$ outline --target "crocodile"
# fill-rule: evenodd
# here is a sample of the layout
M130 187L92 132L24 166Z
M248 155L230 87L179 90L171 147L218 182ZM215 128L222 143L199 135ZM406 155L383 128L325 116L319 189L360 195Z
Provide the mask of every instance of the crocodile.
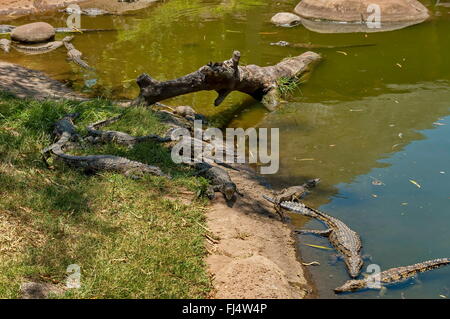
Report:
M114 31L118 31L115 29L76 29L64 27L57 27L59 28L55 28L55 32L58 33L76 33L95 32ZM9 25L0 25L0 34L8 34L12 32L16 27L17 26Z
M11 41L7 39L0 39L0 50L1 48L4 52L9 53L10 51L11 45Z
M282 190L276 193L275 194L275 199L277 203L274 206L276 211L279 215L281 220L284 221L285 219L282 209L280 209L278 204L282 202L288 201L292 201L299 202L301 197L308 192L308 190L316 186L320 181L319 177L308 181L302 185L297 186L293 186Z
M297 203L289 201L279 203L274 199L263 195L264 198L272 203L292 212L318 219L327 225L328 229L323 231L317 230L302 230L296 231L296 233L305 234L313 234L328 237L330 242L341 255L342 256L347 267L348 272L351 277L355 278L359 276L362 267L364 263L361 255L362 243L359 235L340 220L334 217L328 215L318 210L309 207L302 203Z
M204 122L204 124L207 124L207 120L205 116L201 114L196 113L196 112L192 107L188 106L182 106L172 107L158 102L154 104L156 105L156 106L169 109L173 114L177 115L192 121L196 120L200 120Z
M55 124L55 128L53 134L57 140L56 142L42 151L44 161L48 166L47 159L52 155L63 161L63 162L72 167L84 169L87 173L95 173L101 171L109 171L121 173L130 177L138 177L143 174L148 174L170 178L170 176L162 172L160 168L143 163L135 161L122 157L110 155L95 155L79 156L67 154L64 150L72 142L79 141L81 138L77 132L76 128L72 121L80 115L76 113L70 114L61 119Z
M414 278L417 274L442 267L446 265L450 264L450 258L442 258L440 259L430 260L412 265L394 268L389 269L380 273L372 274L361 280L349 280L341 286L333 290L336 293L352 292L368 288L375 289L381 289L385 286L391 285L403 282L409 279Z
M162 137L158 135L152 134L144 136L132 136L124 132L108 130L108 131L99 130L99 128L109 125L116 122L121 119L123 115L121 115L105 120L104 120L91 124L86 128L90 136L86 140L92 143L108 143L113 142L122 145L126 146L131 147L139 143L148 141L161 142L159 143L170 142L172 139L169 137Z
M15 26L9 25L0 25L0 34L4 34L11 33L14 28L16 28Z
M72 61L81 67L86 69L89 70L93 70L95 69L91 67L82 59L83 55L82 52L81 52L75 48L73 44L68 41L65 41L64 44L67 50L67 55L70 61Z
M211 199L215 198L214 192L221 192L229 202L234 196L236 194L243 196L238 190L236 184L232 181L230 176L226 170L220 167L214 166L207 163L197 163L196 167L201 170L195 174L202 176L211 181L211 185L207 191L207 196Z
M285 41L278 41L270 44L273 46L291 47L296 48L302 48L310 50L313 49L336 49L349 48L362 47L375 46L375 44L364 44L344 45L340 45L336 46L330 45L323 45L308 43L292 43Z
M109 15L113 15L112 13L102 9L95 8L77 9L69 7L61 10L59 11L68 14L77 14L89 16L96 16Z
M69 42L74 38L72 37L66 37L61 41L56 41L50 42L40 45L31 46L18 44L17 43L13 44L13 48L21 52L28 54L39 54L48 53L57 49L63 46L65 42Z

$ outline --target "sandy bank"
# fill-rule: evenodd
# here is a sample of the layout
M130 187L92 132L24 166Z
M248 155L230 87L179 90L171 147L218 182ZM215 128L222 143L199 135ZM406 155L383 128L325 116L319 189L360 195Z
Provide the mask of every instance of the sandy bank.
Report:
M210 256L206 259L213 278L214 287L216 291L214 298L263 298L278 299L303 298L312 293L312 289L306 278L303 268L296 256L295 243L291 230L286 224L281 223L273 213L273 209L262 198L262 194L271 195L270 191L262 185L258 177L252 172L237 172L229 169L230 176L244 195L231 205L227 205L222 195L218 194L207 214L207 223L210 230L218 240L215 244L209 243Z

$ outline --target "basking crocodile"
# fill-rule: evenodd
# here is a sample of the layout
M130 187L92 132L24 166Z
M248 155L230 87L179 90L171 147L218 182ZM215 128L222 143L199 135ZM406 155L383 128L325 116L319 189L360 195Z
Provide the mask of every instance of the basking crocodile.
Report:
M6 39L0 39L0 50L1 48L4 52L8 53L10 52L11 42L10 40Z
M12 45L14 49L27 54L39 54L48 53L57 49L63 46L65 42L69 42L74 38L70 36L71 37L66 37L61 41L57 41L49 42L44 44L32 46L26 45L16 44L16 43Z
M168 142L172 140L170 137L162 137L158 135L152 134L144 136L132 136L126 133L118 131L106 130L99 130L99 128L109 125L116 122L122 118L122 115L121 115L105 120L104 120L91 124L86 128L90 136L85 139L93 143L108 143L112 142L130 147L142 142L151 141L163 143L164 142Z
M377 274L372 274L361 280L350 280L340 287L334 289L335 293L352 292L359 290L368 288L375 289L382 289L382 286L397 284L407 280L416 276L417 274L442 267L446 265L450 264L450 258L443 258L423 262L412 265L395 268L390 269Z
M204 177L210 181L211 185L207 192L207 196L211 199L215 198L214 192L220 192L224 195L227 200L231 200L236 193L242 196L239 192L235 183L232 181L230 176L226 170L220 167L215 166L205 163L199 163L195 166L201 170L196 174Z
M280 209L278 204L282 202L288 201L292 201L299 202L301 197L308 192L309 189L314 188L320 181L319 177L318 179L313 179L308 181L302 185L298 186L294 186L284 189L279 192L275 193L275 200L277 204L274 205L276 211L279 215L284 222L285 218L282 209Z
M302 48L310 50L313 49L338 49L347 48L362 47L375 46L375 44L366 44L344 45L335 46L331 45L323 45L308 43L292 43L285 41L279 41L277 42L271 43L272 46L277 46L298 48Z
M64 152L64 149L72 142L78 141L80 138L72 121L80 115L78 114L69 114L60 120L55 124L55 128L53 132L57 140L56 142L42 151L44 161L47 163L48 158L53 155L67 164L72 167L81 168L88 172L111 171L121 173L127 176L134 177L143 174L149 174L158 176L171 177L163 173L160 168L143 163L135 161L122 157L110 155L92 155L82 156L70 155Z
M360 237L355 231L351 230L348 226L338 219L328 215L318 210L309 207L302 203L296 203L292 201L277 203L275 199L263 195L264 198L272 203L292 212L315 218L321 221L327 225L328 229L323 231L317 230L306 230L296 231L297 233L306 234L313 234L328 237L329 241L342 256L347 267L349 273L352 278L356 278L360 273L363 264L363 260L361 254L362 245Z

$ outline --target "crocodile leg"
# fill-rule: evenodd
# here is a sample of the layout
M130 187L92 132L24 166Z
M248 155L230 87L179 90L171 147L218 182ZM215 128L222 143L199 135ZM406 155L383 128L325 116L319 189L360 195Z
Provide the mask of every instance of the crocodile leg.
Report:
M281 221L284 222L286 219L284 213L281 208L277 205L274 205L274 208L275 210L279 216Z
M310 234L319 236L328 237L333 230L332 229L328 229L326 230L295 230L295 233L302 234Z

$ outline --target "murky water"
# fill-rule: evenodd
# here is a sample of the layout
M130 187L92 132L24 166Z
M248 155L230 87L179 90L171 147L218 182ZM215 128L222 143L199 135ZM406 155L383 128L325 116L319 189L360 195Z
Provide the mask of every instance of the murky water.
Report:
M28 56L16 53L8 55L0 53L0 59L42 70L60 80L69 81L76 90L109 97L135 97L139 92L133 80L144 71L159 80L176 78L192 71L210 61L228 59L235 48L241 51L243 63L271 65L286 57L301 54L305 50L270 46L271 42L280 40L327 45L376 44L370 47L315 50L324 56L324 60L311 77L279 110L270 114L258 103L242 94L234 93L218 108L213 107L214 93L202 92L173 99L167 103L193 105L198 111L235 127L279 127L281 134L281 169L279 174L267 177L275 188L302 183L308 178L319 177L324 181L305 201L343 220L361 234L364 243L364 251L372 256L372 261L385 269L439 257L450 257L450 35L450 9L443 7L435 10L430 2L424 2L435 14L431 21L399 31L366 34L318 34L301 27L286 29L273 26L268 22L275 12L292 10L296 1L239 0L219 1L171 0L126 16L82 18L82 28L117 28L116 32L77 35L74 45L85 54L87 61L98 70L87 73L66 62L64 49L40 56ZM342 262L332 266L328 262L331 251L312 248L303 244L329 245L325 239L303 235L300 242L303 257L306 261L319 260L322 266L310 268L320 297L333 298L332 289L348 278ZM433 298L450 297L450 267L422 275L420 283L398 287L381 296L376 292L363 292L338 298ZM17 20L16 24L44 19L56 26L64 26L66 16L55 15ZM318 223L299 217L293 217L293 223L299 227L304 224L309 228L322 227Z

